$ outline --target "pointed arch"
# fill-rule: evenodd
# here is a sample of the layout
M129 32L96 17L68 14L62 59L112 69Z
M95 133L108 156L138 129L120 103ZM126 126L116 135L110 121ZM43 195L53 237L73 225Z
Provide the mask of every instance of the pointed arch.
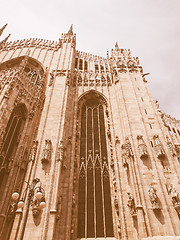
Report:
M4 136L3 141L0 148L0 167L4 169L5 168L6 168L10 160L14 154L16 146L17 141L20 134L20 132L22 132L27 115L27 109L25 105L23 104L18 104L13 110L11 114L7 123Z
M5 61L0 64L0 70L4 70L4 69L12 67L19 66L23 59L28 58L28 61L27 61L29 65L34 66L35 68L40 70L41 71L45 72L45 68L42 64L41 62L36 59L26 55L25 55L18 57L10 59L10 60Z
M93 89L92 89L90 90L89 90L85 92L79 96L78 101L79 106L80 106L88 99L96 99L103 105L107 105L108 100L107 99L102 93Z
M37 60L33 58L28 56L29 55L26 55L14 58L13 58L0 64L0 71L5 71L3 72L9 71L13 74L17 74L18 72L22 71L25 73L25 77L35 85L39 87L41 87L45 85L44 81L45 79L45 75L46 71L43 65Z
M90 90L79 97L79 104L81 115L80 119L81 125L80 149L79 172L80 173L79 178L78 203L78 238L87 238L110 237L114 236L113 230L112 209L111 205L110 184L109 179L108 158L106 140L106 136L104 114L104 109L107 105L107 101L104 95L94 90ZM82 175L82 165L86 169Z

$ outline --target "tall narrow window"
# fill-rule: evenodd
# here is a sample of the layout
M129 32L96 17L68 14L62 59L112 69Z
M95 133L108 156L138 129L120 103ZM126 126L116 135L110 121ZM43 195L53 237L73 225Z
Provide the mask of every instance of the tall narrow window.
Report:
M23 107L19 106L20 107L16 107L12 112L6 127L5 131L5 135L1 146L0 153L0 167L4 167L6 168L11 158L13 153L15 150L17 142L20 132L20 130L23 124L24 120L25 120Z
M84 61L84 70L88 70L88 62L86 61Z
M81 58L79 61L79 69L82 70L83 70L83 60Z
M75 68L77 69L78 62L78 58L75 58Z
M95 64L95 71L99 71L99 67L98 64Z
M107 158L107 151L103 107L98 100L94 99L88 99L82 107L81 122L80 156L79 175L79 192L78 215L78 237L81 238L114 237L113 231L112 210L110 193L109 172Z

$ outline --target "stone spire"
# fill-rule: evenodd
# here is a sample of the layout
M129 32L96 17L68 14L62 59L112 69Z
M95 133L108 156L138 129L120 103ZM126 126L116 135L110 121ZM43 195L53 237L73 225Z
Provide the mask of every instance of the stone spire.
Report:
M73 35L73 25L72 23L68 32L69 35Z
M118 43L116 41L115 48L116 51L119 50Z
M4 30L8 24L5 24L0 30L0 36L1 36Z
M0 50L2 48L7 41L8 39L11 35L10 33L4 40L0 42Z

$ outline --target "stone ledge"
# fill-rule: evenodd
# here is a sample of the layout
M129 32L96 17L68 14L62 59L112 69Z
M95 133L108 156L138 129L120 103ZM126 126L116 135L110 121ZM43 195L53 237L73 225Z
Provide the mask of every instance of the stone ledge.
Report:
M180 240L180 236L153 236L155 237L142 238L142 240Z
M103 238L99 237L101 238L79 238L75 240L118 240L116 238L112 237L105 237L107 238L101 237ZM179 240L179 239L178 238L178 240Z

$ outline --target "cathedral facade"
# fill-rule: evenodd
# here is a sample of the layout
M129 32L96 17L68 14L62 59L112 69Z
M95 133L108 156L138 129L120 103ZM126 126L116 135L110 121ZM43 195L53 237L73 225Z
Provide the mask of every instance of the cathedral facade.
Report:
M132 57L130 50L122 49L116 44L114 49L104 58L76 50L76 37L71 26L68 33L63 34L57 42L39 39L31 39L8 42L7 38L0 43L0 215L0 239L7 240L83 240L87 239L108 240L120 239L125 240L144 239L155 240L166 239L171 240L180 239L180 122L164 113L159 109L158 102L153 100L147 86L146 75L137 57ZM0 30L1 35L5 27Z

